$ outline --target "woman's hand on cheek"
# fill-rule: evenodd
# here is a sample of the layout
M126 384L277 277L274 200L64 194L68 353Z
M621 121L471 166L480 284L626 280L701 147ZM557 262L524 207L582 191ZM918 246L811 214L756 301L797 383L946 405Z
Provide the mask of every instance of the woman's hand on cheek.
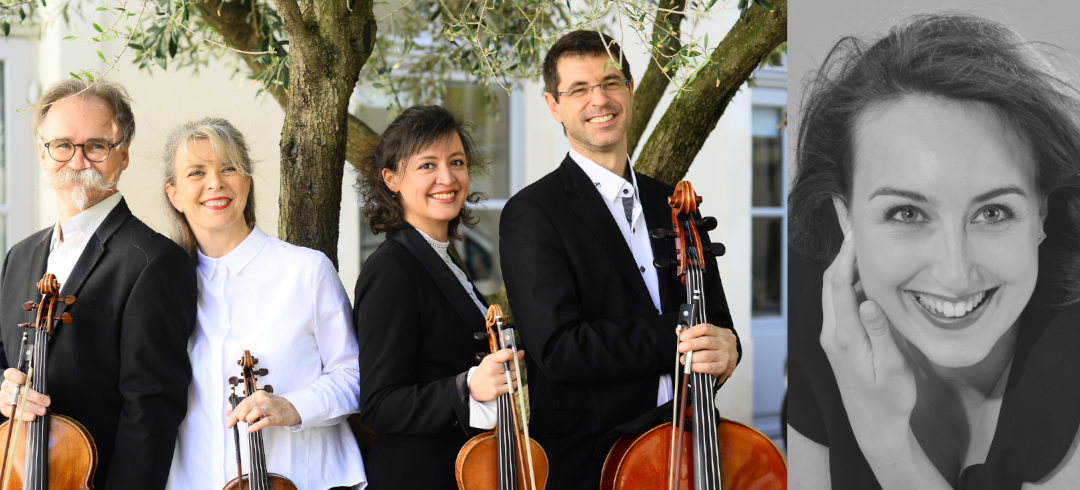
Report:
M884 313L874 301L868 300L859 305L853 284L856 272L854 246L848 234L839 253L823 276L822 302L823 322L820 341L832 368L856 439L869 461L876 455L909 443L909 420L916 401L915 376L892 336L890 324Z

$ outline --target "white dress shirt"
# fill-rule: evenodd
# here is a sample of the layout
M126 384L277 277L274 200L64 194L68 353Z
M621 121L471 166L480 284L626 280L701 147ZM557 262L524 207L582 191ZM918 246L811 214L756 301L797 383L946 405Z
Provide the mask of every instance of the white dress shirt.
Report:
M47 260L47 272L55 275L62 288L65 286L75 265L85 249L88 242L111 211L118 205L122 198L120 193L116 192L92 206L84 210L62 223L58 220L54 227L50 244L50 253ZM61 241L61 230L63 237Z
M628 155L627 163L631 180L629 181L571 149L569 155L587 175L603 198L637 264L658 315L662 312L659 294L658 275L653 263L654 257L634 174ZM657 398L657 406L662 405L673 398L673 387L670 375L660 376ZM633 197L632 215L628 223L621 198L628 197Z
M290 427L269 426L261 430L264 438L268 471L288 477L301 490L323 490L339 486L367 485L358 446L345 418L359 409L358 346L351 318L351 306L333 265L322 253L268 237L257 225L242 243L226 255L216 259L199 255L198 275L199 287L197 326L188 343L194 378L188 392L188 413L180 428L167 488L177 490L221 488L237 474L232 430L225 429L226 411L231 409L228 378L242 375L237 362L247 349L259 361L255 368L267 368L269 373L258 378L259 388L272 385L275 393L289 400L302 418L301 425ZM240 422L243 472L250 470L245 424ZM243 396L243 382L237 388L237 396Z
M472 283L468 279L467 275L453 262L448 252L449 242L440 242L434 239L418 228L419 233L443 260L484 316L486 317L487 311L474 292ZM469 397L470 417L470 427L487 430L493 429L497 422L497 399L484 402L477 401L470 393ZM470 387L472 377L477 367L471 367L467 374L466 385Z

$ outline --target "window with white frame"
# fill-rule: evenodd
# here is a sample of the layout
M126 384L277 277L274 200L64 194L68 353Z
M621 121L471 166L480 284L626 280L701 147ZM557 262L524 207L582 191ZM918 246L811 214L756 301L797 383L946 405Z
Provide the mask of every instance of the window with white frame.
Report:
M33 143L31 136L29 117L20 116L17 110L26 108L26 99L36 98L31 89L30 68L30 43L27 38L11 35L0 39L0 247L5 251L32 232L33 222L33 211L31 185L32 173L36 168L32 153Z

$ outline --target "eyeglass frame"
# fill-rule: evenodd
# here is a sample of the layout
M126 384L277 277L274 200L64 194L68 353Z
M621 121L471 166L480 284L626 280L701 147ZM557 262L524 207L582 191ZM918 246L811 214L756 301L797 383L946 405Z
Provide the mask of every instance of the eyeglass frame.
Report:
M75 155L74 149L71 156L64 160L58 160L51 152L52 149L49 145L57 141L65 141L69 143L74 147L82 147L81 150L86 160L95 163L100 163L106 161L111 154L112 149L124 142L126 135L115 143L110 143L106 140L98 140L92 139L80 144L76 144L67 140L61 139L55 139L46 143L42 138L42 145L46 148L50 158L59 163L65 163L71 160ZM92 141L99 141L104 142L107 146L108 151L104 159L97 161L93 160L87 155L85 145Z
M626 91L630 91L630 87L633 81L631 78L623 78L621 79L607 79L598 84L585 87L590 95L595 87L599 87L604 94L608 95L604 89L602 84L612 81L622 81L625 85ZM565 91L554 91L550 92L555 98L557 103L560 96L568 94L577 88ZM622 93L624 92L616 92L616 94Z

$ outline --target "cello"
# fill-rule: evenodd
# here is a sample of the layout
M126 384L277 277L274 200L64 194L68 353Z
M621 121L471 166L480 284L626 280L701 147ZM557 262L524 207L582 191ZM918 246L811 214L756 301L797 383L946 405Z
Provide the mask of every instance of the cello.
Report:
M287 478L281 475L267 472L266 457L262 430L247 434L250 466L250 473L242 474L239 443L238 422L234 427L234 440L237 444L236 452L238 476L230 481L224 486L222 490L297 490L296 485ZM258 359L253 357L249 351L245 350L241 359L236 362L242 367L241 377L244 384L245 396L251 396L258 390L257 383L257 376L266 376L268 372L267 368L254 369L254 365L258 363ZM235 388L239 381L238 377L231 377L230 381L232 388L230 399L234 410L241 400L235 393ZM263 389L269 393L273 393L273 388L269 384Z
M96 445L87 429L72 418L54 413L48 413L29 422L11 423L21 420L25 412L26 390L21 395L16 391L17 407L13 407L13 418L0 426L0 436L11 442L3 448L0 490L92 489L98 457ZM36 285L42 297L39 303L28 302L23 305L25 311L37 310L35 323L18 325L34 330L34 344L27 357L27 384L38 393L47 394L48 339L55 331L56 322L71 324L72 316L68 313L57 316L58 302L71 306L75 301L74 295L59 299L60 285L53 274L46 274Z
M672 402L675 412L672 423L662 423L640 435L623 435L610 450L603 466L600 490L710 490L785 489L787 485L786 461L770 439L749 426L720 417L716 408L712 375L692 372L693 351L687 353L682 376L682 396L677 395L681 384L675 381L676 394ZM697 213L702 198L697 195L688 181L678 183L668 203L672 210L672 229L662 228L650 231L651 238L658 240L675 239L676 257L671 261L658 257L653 264L660 268L677 265L677 273L686 288L687 302L679 308L679 323L675 333L708 321L705 306L705 254L722 257L725 248L719 242L703 246L698 230L708 231L716 227L716 218L700 218ZM692 438L685 437L688 410L692 427Z
M514 386L510 378L510 367L508 361L504 366L510 391L497 397L498 421L495 429L473 437L460 450L455 463L455 474L459 490L542 490L546 487L548 464L546 454L538 443L529 437L523 397L517 397L520 407L515 407ZM497 305L490 305L486 319L489 348L492 355L500 349L511 348L516 370L520 373L513 328L503 327L501 308ZM519 375L517 391L521 392L522 383ZM524 427L524 438L520 431Z

